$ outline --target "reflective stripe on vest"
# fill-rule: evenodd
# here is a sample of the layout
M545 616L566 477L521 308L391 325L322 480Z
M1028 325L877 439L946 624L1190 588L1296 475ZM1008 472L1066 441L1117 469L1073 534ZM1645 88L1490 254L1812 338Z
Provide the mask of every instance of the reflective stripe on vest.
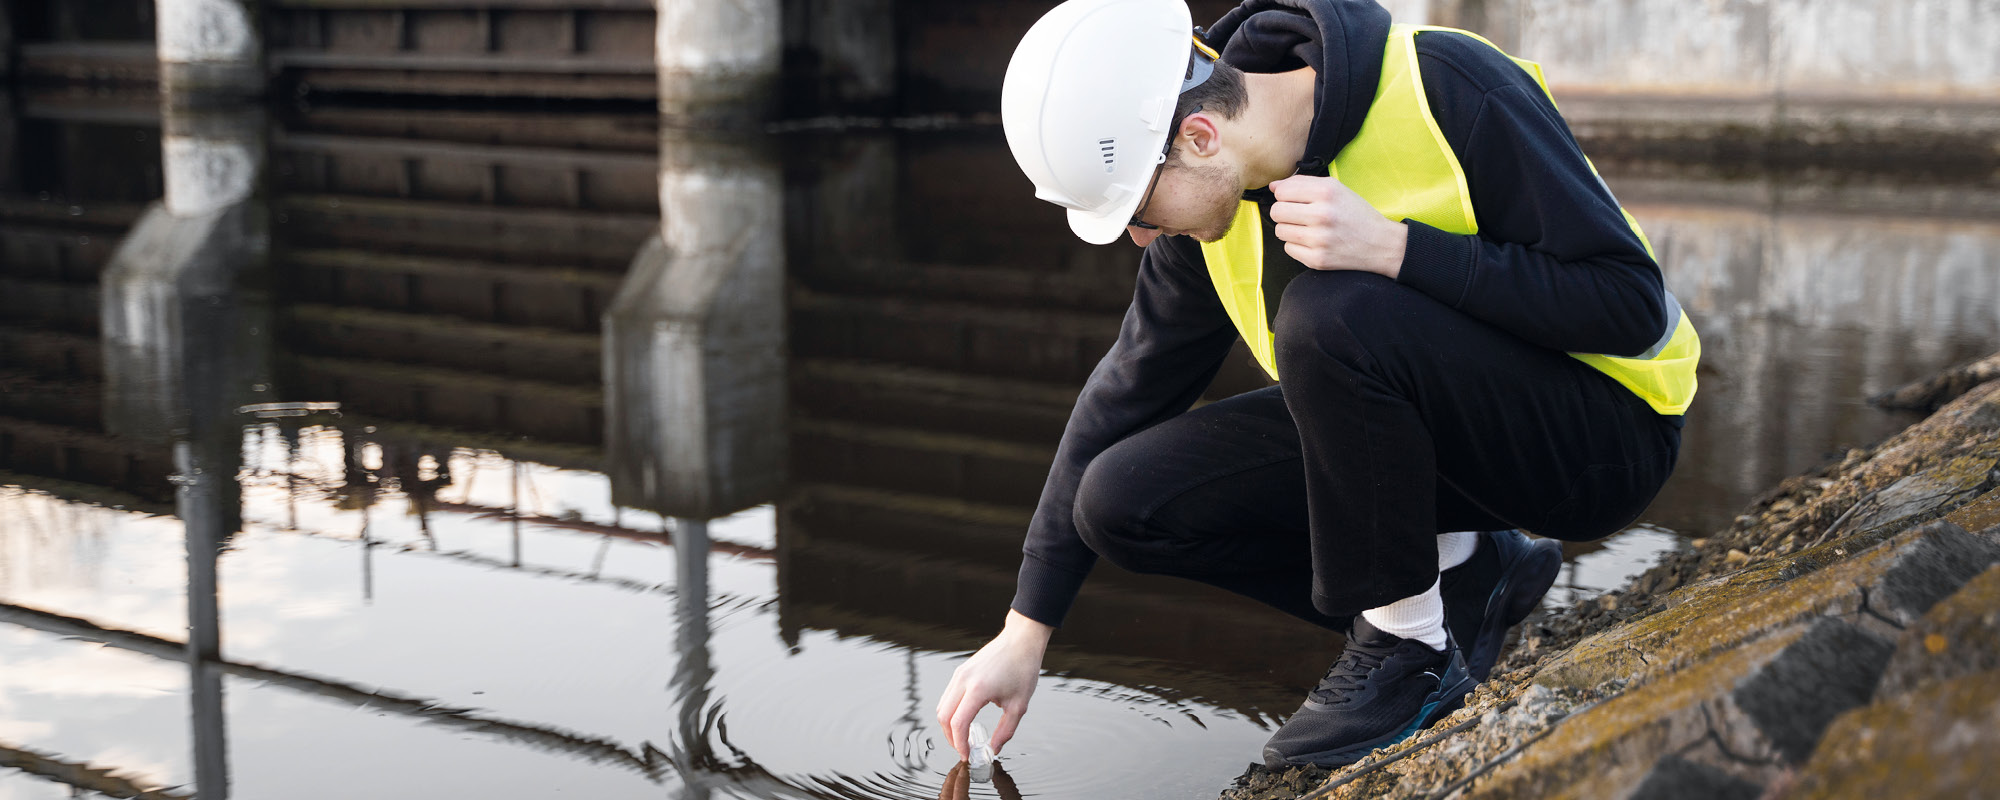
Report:
M1417 63L1415 35L1428 30L1464 34L1492 47L1478 35L1446 28L1397 24L1391 28L1377 93L1360 129L1329 166L1328 171L1390 220L1413 219L1451 233L1474 234L1479 229L1464 172L1431 114ZM1279 377L1261 278L1264 262L1263 219L1256 201L1241 201L1229 233L1217 242L1201 244L1209 273L1225 309L1259 363L1274 378ZM1664 293L1667 322L1660 337L1647 352L1634 357L1573 353L1569 354L1614 379L1662 414L1683 414L1695 395L1700 343L1693 326L1671 293ZM1650 257L1654 250L1635 219L1621 208L1622 215ZM1514 60L1548 92L1541 67L1532 61Z

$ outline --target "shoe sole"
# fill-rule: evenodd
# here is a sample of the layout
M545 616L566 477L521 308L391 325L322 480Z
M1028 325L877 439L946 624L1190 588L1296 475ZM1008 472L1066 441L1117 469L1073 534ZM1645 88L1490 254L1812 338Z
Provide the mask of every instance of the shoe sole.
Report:
M1405 740L1456 710L1465 696L1479 683L1469 675L1464 675L1448 690L1440 688L1405 727L1376 739L1332 750L1286 758L1283 763L1290 766L1340 767L1354 763L1373 751Z
M1511 560L1502 565L1501 579L1490 595L1482 626L1477 634L1467 661L1474 680L1484 682L1496 662L1508 630L1522 621L1536 609L1559 575L1562 564L1561 545L1552 539L1531 540L1528 546L1515 551Z

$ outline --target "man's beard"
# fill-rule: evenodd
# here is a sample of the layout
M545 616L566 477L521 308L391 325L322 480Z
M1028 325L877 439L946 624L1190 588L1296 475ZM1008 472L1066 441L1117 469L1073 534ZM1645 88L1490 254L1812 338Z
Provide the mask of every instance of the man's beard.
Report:
M1236 216L1243 189L1240 176L1234 169L1219 166L1187 167L1186 181L1198 199L1196 207L1204 209L1204 218L1198 225L1186 229L1186 234L1199 241L1212 243L1223 239L1230 230Z

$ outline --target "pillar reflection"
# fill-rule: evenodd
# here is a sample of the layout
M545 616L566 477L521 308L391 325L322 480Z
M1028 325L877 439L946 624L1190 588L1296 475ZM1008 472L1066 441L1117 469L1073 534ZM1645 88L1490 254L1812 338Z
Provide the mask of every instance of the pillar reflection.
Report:
M755 121L766 112L776 71L776 4L761 0L722 11L676 0L661 0L662 31L683 29L669 20L681 20L704 30L738 14L751 18L722 37L661 38L660 229L642 245L602 322L606 455L614 505L651 510L669 518L678 561L676 621L679 662L669 683L678 705L676 740L664 755L680 775L683 797L706 800L734 771L714 750L723 712L712 707L708 566L710 521L775 499L783 487L786 444L783 182L774 144ZM705 49L741 39L744 45L719 62ZM746 91L722 96L707 93L719 81ZM716 68L728 75L693 75Z
M262 203L267 117L263 108L168 94L163 101L165 133L162 147L167 197L150 207L112 257L103 274L101 299L106 429L132 441L170 443L174 454L175 509L186 535L188 635L185 656L189 667L193 763L198 796L207 800L229 797L229 777L218 572L220 554L241 526L242 426L235 412L269 387L269 312L258 285L268 254L267 212Z

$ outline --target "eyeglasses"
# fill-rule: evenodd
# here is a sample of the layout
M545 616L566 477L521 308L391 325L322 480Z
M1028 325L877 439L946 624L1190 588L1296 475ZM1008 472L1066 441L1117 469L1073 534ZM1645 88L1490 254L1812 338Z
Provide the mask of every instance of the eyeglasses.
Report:
M1150 203L1151 197L1156 188L1161 175L1168 166L1165 161L1166 153L1163 152L1161 161L1156 168L1155 173L1148 187L1140 205L1129 220L1127 225L1145 230L1158 230L1159 226L1142 220L1141 217ZM1172 139L1170 137L1167 145L1170 150L1172 144Z
M1144 221L1141 217L1148 206L1162 174L1169 165L1168 161L1173 145L1173 137L1170 135L1158 158L1158 165L1140 204L1127 224L1145 230L1158 230L1160 226ZM1181 119L1203 111L1203 106L1198 104Z
M1202 39L1205 35L1201 28L1194 28L1194 51L1207 58L1189 58L1188 63L1188 73L1180 81L1180 94L1188 94L1189 89L1208 83L1208 77L1216 71L1216 63L1222 57ZM1139 230L1160 230L1160 226L1139 218L1146 213L1146 206L1152 206L1152 191L1160 187L1160 172L1166 172L1166 157L1174 151L1174 134L1167 132L1165 148L1160 148L1160 165L1152 170L1152 182L1146 183L1146 192L1132 215L1132 222L1125 223ZM1186 114L1182 114L1182 120L1202 112L1202 106L1195 106Z

